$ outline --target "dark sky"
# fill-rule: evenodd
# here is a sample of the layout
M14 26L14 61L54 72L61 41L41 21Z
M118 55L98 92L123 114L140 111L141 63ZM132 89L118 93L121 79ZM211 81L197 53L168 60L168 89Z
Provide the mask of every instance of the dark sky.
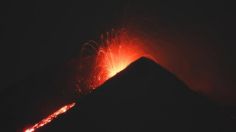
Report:
M141 30L142 34L152 42L151 46L154 47L156 56L159 60L159 63L177 75L181 79L187 83L193 90L206 94L219 101L236 102L236 82L235 77L236 69L235 71L236 64L235 59L236 55L234 51L235 47L235 39L234 34L236 28L235 23L236 22L235 15L235 9L229 1L192 1L182 0L180 1L170 1L151 3L153 2L143 2L130 4L130 8L127 9L126 14L128 16L126 20L135 29Z
M100 34L109 31L113 28L121 27L125 25L141 32L147 36L154 44L160 57L160 63L175 73L197 91L202 91L215 97L223 98L227 100L232 100L236 92L235 68L236 64L235 59L236 54L234 50L235 38L235 13L234 4L226 1L196 1L180 0L178 1L158 1L152 2L144 1L140 2L134 1L106 1L70 2L66 1L62 2L57 1L53 2L38 2L30 1L26 2L18 1L9 1L1 4L0 12L1 16L1 35L0 40L1 46L0 51L1 55L0 77L2 78L0 84L0 90L6 89L12 85L16 84L47 69L52 69L65 63L78 53L81 44L91 39L98 39Z
M32 74L34 74L48 68L56 66L63 63L74 54L79 51L79 46L88 40L98 38L101 33L112 27L114 20L118 17L117 13L119 13L122 8L119 2L108 2L103 3L97 2L90 2L84 3L78 2L74 3L57 1L53 2L34 2L10 1L7 3L1 4L1 49L1 77L4 78L1 82L1 90L7 87L13 83L15 83L28 77Z

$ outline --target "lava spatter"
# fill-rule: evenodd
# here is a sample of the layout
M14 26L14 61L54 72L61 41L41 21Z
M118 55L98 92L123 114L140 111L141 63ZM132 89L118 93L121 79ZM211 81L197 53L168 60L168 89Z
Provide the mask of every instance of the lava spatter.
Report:
M81 53L83 54L84 52L89 53L90 58L86 64L92 66L88 72L86 80L81 81L82 78L79 73L77 79L78 81L78 89L81 91L91 91L96 88L102 84L107 80L115 75L119 72L126 68L127 66L139 58L144 56L153 60L156 61L156 60L150 53L147 49L147 46L143 40L136 36L132 34L128 31L124 29L117 31L113 31L104 35L101 35L101 37L100 42L90 41L87 43L85 43L82 49ZM83 67L80 71L87 71L86 68L90 67L88 66L83 66L84 64L85 63L80 63L81 67ZM82 89L81 86L86 86ZM82 58L84 57L83 55Z

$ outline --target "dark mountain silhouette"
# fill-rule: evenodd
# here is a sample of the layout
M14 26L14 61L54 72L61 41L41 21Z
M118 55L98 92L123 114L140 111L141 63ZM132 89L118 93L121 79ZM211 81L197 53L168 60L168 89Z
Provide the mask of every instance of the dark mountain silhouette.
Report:
M235 131L235 127L233 130L233 120L224 115L215 104L206 97L200 95L190 90L183 82L179 80L172 74L151 60L145 58L141 58L126 68L126 69L110 79L92 93L78 99L77 104L75 107L49 124L44 127L39 129L39 131L67 131L92 132L96 131L100 132L147 132L151 131L170 132L176 131L187 132L226 132Z

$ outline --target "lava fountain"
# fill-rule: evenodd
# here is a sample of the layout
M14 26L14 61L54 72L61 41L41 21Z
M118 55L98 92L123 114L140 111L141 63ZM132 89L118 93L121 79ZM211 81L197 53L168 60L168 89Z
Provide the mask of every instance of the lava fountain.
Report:
M144 56L156 61L156 59L150 55L147 51L143 41L139 37L135 37L135 35L131 35L127 30L123 29L115 32L113 30L111 33L107 33L101 36L100 42L90 41L83 45L81 53L80 60L78 64L78 68L75 79L77 81L76 85L77 89L80 93L78 94L84 94L88 93L92 91L102 84L107 80L115 75L124 69L130 64L139 58ZM55 112L26 130L23 132L32 132L41 127L49 123L54 119L60 115L64 113L70 109L75 106L75 102L70 104L66 105L61 108Z
M81 80L81 78L85 78L80 76L82 74L77 74L78 88L80 92L87 91L91 91L96 88L102 84L107 80L115 75L119 72L126 68L127 66L136 60L141 57L146 57L156 61L156 60L148 51L147 45L145 45L143 40L126 30L122 29L118 31L113 30L109 33L108 31L105 35L101 35L100 42L90 41L84 44L83 48L81 53L90 53L87 61L90 62L86 65L88 66L83 66L85 64L80 64L78 65L82 65L78 67L83 67L78 71L89 71L85 69L91 66L89 73L85 73L87 76L85 80ZM86 58L83 54L81 58ZM86 87L81 87L81 86L85 86Z

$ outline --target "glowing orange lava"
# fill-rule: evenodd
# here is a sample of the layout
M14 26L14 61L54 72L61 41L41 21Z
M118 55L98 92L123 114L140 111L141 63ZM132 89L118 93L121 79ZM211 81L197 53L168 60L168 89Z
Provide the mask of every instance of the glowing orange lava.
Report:
M25 130L24 132L33 132L37 129L44 126L49 123L54 119L58 117L60 115L64 113L70 109L75 106L75 103L71 103L71 104L66 105L62 107L58 110L52 114L42 120L31 127Z

